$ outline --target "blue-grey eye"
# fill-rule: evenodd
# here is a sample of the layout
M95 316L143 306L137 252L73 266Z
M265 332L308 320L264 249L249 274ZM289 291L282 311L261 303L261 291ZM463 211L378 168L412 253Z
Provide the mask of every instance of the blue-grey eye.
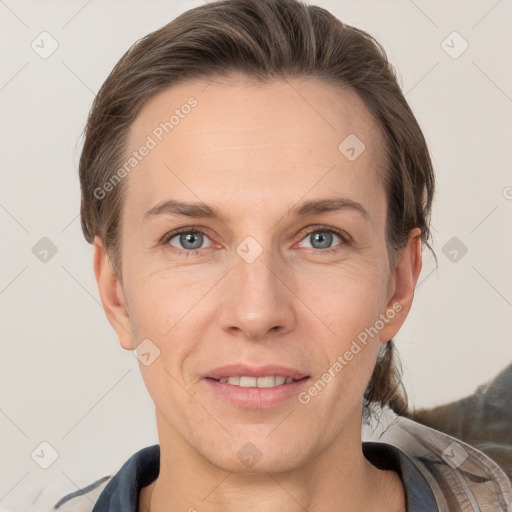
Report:
M323 249L330 248L333 243L334 237L338 238L340 242L342 241L340 236L331 231L325 230L318 230L308 234L302 241L309 241L311 245L303 245L306 247L310 247L316 249Z
M184 232L176 235L169 239L168 243L179 249L190 250L195 250L201 248L205 240L209 240L203 233L199 232ZM174 239L178 239L177 243L172 243Z

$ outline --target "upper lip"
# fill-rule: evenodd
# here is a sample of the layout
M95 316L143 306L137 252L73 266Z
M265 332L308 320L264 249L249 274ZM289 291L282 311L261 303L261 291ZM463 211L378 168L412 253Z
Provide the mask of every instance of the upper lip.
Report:
M298 380L308 376L308 375L296 369L279 365L251 366L244 364L232 364L216 368L204 375L204 378L208 378L219 379L223 377L244 376L258 377L273 376L281 376Z

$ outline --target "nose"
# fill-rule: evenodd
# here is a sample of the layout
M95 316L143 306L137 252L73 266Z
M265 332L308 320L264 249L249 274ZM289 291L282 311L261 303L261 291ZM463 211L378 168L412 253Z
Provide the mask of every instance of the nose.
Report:
M225 298L222 302L222 309L219 316L222 328L233 335L242 336L251 341L259 341L281 335L293 329L296 322L296 307L297 299L294 295L289 282L292 278L277 263L269 252L264 251L256 260L250 263L238 258L225 283Z

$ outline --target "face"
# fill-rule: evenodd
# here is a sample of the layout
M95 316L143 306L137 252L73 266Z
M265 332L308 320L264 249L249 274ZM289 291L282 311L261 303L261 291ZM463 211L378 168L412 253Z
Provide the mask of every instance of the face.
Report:
M148 101L131 127L128 152L146 153L126 178L122 222L122 285L105 262L100 240L96 245L96 273L102 297L123 347L130 350L143 342L140 369L156 408L159 436L178 441L218 467L239 472L248 469L247 456L260 460L250 471L281 471L305 464L327 448L350 438L360 440L361 400L373 370L380 344L395 336L408 311L418 269L418 233L411 237L396 269L390 269L385 236L387 197L379 173L384 172L380 134L369 112L356 94L317 81L289 80L256 85L240 77L216 83L185 83L168 89ZM164 124L178 108L171 128Z

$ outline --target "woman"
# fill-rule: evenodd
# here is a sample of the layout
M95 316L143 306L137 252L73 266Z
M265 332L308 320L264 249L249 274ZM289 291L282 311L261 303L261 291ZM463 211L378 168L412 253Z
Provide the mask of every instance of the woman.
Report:
M159 444L136 453L115 475L61 500L59 510L129 511L332 510L397 511L509 510L512 490L504 472L488 457L463 442L409 420L392 341L408 315L421 267L421 251L430 239L429 222L435 179L425 139L398 85L382 47L366 33L340 22L325 10L290 0L227 0L195 8L138 42L123 56L99 91L88 120L80 163L82 225L86 239L94 245L94 269L104 309L124 349L136 351L144 381L155 404ZM360 441L363 418L377 423L380 441Z

